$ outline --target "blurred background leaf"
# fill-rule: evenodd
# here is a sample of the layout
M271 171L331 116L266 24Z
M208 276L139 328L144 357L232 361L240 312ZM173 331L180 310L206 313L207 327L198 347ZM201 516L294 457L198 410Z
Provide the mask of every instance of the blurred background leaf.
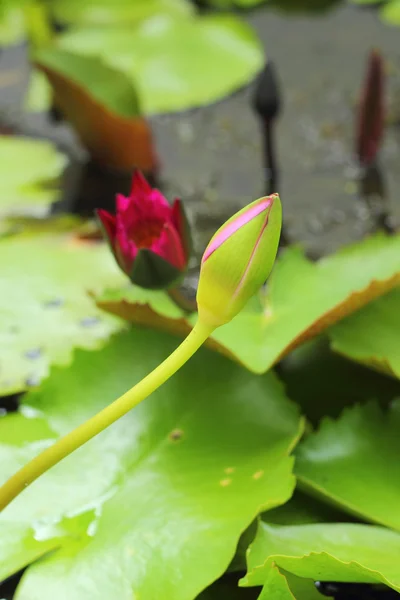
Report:
M0 189L0 215L14 214L13 215L34 213L38 208L42 212L60 197L60 179L67 162L67 157L56 149L50 141L0 135L0 162L1 166Z
M47 375L51 364L66 364L71 360L73 348L97 348L104 344L111 333L123 327L123 322L100 311L88 293L100 292L103 287L124 282L124 277L115 264L107 246L102 243L91 243L80 240L76 237L73 222L64 226L63 219L47 221L47 226L39 222L36 230L9 236L0 239L0 312L1 316L0 325L0 395L21 391L40 382Z
M58 42L63 49L90 56L101 56L108 64L123 71L137 86L144 114L183 110L217 101L250 81L264 64L263 52L257 37L249 25L232 16L216 16L190 17L175 19L161 14L132 26L77 28L61 36Z

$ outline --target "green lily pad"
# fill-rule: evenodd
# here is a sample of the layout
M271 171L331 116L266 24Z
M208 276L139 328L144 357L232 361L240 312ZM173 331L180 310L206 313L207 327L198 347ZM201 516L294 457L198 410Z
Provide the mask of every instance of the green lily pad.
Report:
M67 163L67 157L56 150L50 142L22 137L0 136L0 214L26 214L34 210L46 208L59 198L58 182Z
M400 592L399 558L400 554L400 534L382 527L348 523L342 524L331 523L289 526L270 525L262 521L255 540L248 552L248 573L241 583L245 586L263 585L275 565L297 576L314 580L361 583L382 583Z
M345 248L340 252L313 263L307 259L299 248L293 247L283 252L276 262L265 293L254 297L235 319L214 331L209 343L215 348L238 361L255 373L263 373L293 349L317 335L333 324L396 286L400 280L400 236L387 236L379 234ZM151 321L151 306L146 314L138 309L141 301L136 302L133 291L131 298L127 298L125 289L120 303L116 295L111 300L99 298L99 306L131 321L155 326L179 333L186 332L193 325L196 317L187 318L183 312L173 317L159 305L157 321Z
M272 598L275 600L296 600L292 593L286 578L280 571L276 565L272 564L270 569L266 576L264 587L258 599L259 600L267 600Z
M288 525L309 524L313 523L330 522L346 522L354 519L342 511L305 494L297 488L290 500L283 505L271 510L264 512L260 517L269 524ZM246 530L240 539L234 560L229 567L229 571L234 571L243 572L246 568L246 554L257 533L258 521L254 521L250 527Z
M18 5L14 6L9 2L6 2L0 6L0 45L5 46L16 44L18 44L24 41L26 32L24 15L22 10Z
M315 263L311 263L298 248L289 248L277 262L267 285L267 293L257 308L253 303L248 311L244 310L231 322L215 332L214 339L233 353L242 363L255 372L264 372L292 349L323 331L329 326L395 286L400 281L400 236L392 237L376 235L346 248Z
M27 112L38 113L49 111L52 101L52 94L51 87L45 75L36 69L33 69L31 73L27 92L24 99L24 107Z
M222 9L231 9L237 7L247 9L253 8L257 6L266 2L266 0L206 0L208 5L215 8Z
M373 367L395 377L400 378L400 288L396 288L381 298L371 303L353 315L345 319L333 327L329 331L333 349L351 359Z
M326 504L304 494L297 489L294 494L286 504L263 513L262 518L265 523L275 525L303 525L315 523L338 522L348 521L348 517L343 513ZM317 590L313 580L296 576L272 564L267 576L262 592L258 600L274 599L282 596L282 600L321 600L321 596Z
M44 558L27 568L16 595L17 600L31 600L39 589L41 600L87 600L147 598L162 596L171 600L191 600L224 572L232 558L241 532L252 522L259 511L284 503L293 492L292 458L288 455L304 429L297 407L286 399L282 386L272 373L259 378L204 349L198 352L171 380L127 415L41 477L0 514L0 579L23 567L42 553ZM176 346L176 339L161 333L134 328L116 336L99 352L77 351L73 365L67 369L57 368L38 390L25 396L20 413L0 418L0 479L4 480L55 437L64 434L107 405L161 362ZM45 557L52 545L61 548ZM11 550L7 542L13 540Z
M111 4L109 0L53 0L53 13L57 20L63 23L74 24L82 24L94 26L99 25L110 25L131 23L133 24L150 17L159 14L164 14L175 17L186 16L193 13L193 8L187 0L114 0Z
M51 364L65 364L70 361L72 350L77 347L88 348L99 348L115 330L121 329L123 322L100 311L89 294L99 292L106 286L121 284L125 279L116 266L106 244L84 242L76 238L68 223L64 229L62 223L52 221L54 228L53 232L39 223L36 231L29 235L22 234L0 238L0 395L21 391L32 385L37 385L42 378L47 375Z
M182 110L207 104L218 100L249 82L259 70L265 61L261 45L252 29L245 23L234 17L227 15L195 17L182 19L173 19L163 14L141 22L133 27L114 27L80 28L65 34L58 39L61 47L72 52L103 57L109 64L124 71L137 86L144 112L148 114Z
M285 383L285 387L290 398L298 403L306 417L316 426L324 416L339 417L344 407L358 403L364 403L372 398L377 399L383 406L387 406L393 399L400 396L400 381L389 378L382 374L347 359L331 350L328 339L324 337L319 337L302 345L289 354L279 365L279 375ZM356 318L365 308L327 331L329 333L341 327L341 323ZM380 300L371 303L368 307L372 305Z
M95 161L112 169L128 172L137 167L145 172L151 171L157 162L149 124L142 118L139 96L132 80L117 68L110 65L100 56L87 56L52 47L36 53L36 64L46 75L52 87L54 104L71 124L84 146Z
M127 78L125 74L114 68L109 66L105 61L98 57L84 56L56 48L49 48L36 53L35 60L40 67L57 73L80 87L87 87L92 98L99 104L117 115L127 118L137 117L140 113L138 96L132 81Z
M383 6L380 11L380 16L384 22L393 25L400 25L400 0L392 0Z
M319 430L307 437L300 445L296 454L296 473L300 483L306 489L338 505L343 509L366 520L382 524L400 531L400 462L394 458L399 456L400 448L400 399L391 404L390 410L384 411L374 402L346 409L337 422L328 418L323 421Z
M381 0L351 0L353 4L368 5L370 5L379 4Z
M272 564L267 574L262 593L258 596L258 600L321 600L321 596L316 589L313 580L297 577L279 568L274 564Z

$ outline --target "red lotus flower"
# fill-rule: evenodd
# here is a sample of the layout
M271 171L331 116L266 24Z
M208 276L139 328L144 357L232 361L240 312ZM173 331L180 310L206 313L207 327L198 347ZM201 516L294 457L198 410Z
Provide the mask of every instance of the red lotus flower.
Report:
M190 241L187 223L181 202L177 198L171 207L159 190L151 188L142 174L136 170L133 179L130 196L116 195L116 216L102 209L96 210L119 267L130 277L132 282L142 287L152 289L165 288L177 282L186 270L190 251Z

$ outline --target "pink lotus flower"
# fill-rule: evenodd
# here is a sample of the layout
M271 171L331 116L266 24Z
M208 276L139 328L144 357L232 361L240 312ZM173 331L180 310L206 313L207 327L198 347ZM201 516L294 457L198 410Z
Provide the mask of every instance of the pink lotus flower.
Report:
M153 289L170 287L186 271L190 250L190 241L187 223L180 200L176 199L171 207L159 190L151 188L142 174L136 170L133 179L130 196L116 195L116 216L98 208L97 213L116 260L118 264L134 283L142 287Z

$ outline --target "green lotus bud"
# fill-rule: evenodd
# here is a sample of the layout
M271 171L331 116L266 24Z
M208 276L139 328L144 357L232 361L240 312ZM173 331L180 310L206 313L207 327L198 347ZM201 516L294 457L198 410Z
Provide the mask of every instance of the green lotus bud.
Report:
M206 249L202 259L197 299L200 321L216 327L227 323L237 314L264 283L272 270L278 247L282 221L281 203L278 193L256 200L231 217L215 234Z

